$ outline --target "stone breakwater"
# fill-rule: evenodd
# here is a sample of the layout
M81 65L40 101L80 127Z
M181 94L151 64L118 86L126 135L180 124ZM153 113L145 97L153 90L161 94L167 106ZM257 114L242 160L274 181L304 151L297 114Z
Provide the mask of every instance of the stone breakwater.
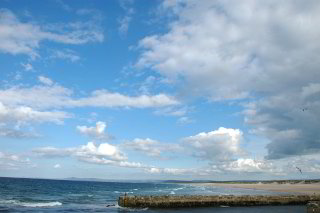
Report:
M175 196L171 196L168 195L164 196L120 196L118 200L118 205L122 207L141 208L184 208L191 207L189 208L200 207L208 207L231 206L254 206L277 205L304 205L311 201L320 201L320 195L274 195L270 196L262 195L246 195L238 196L230 195L208 196L195 195Z

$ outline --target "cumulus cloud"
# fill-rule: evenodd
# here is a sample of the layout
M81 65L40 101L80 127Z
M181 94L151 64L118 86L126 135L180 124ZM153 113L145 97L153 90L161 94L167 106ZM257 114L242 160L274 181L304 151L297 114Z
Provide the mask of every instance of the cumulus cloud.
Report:
M120 161L128 159L127 158L116 146L106 143L102 143L97 146L92 142L90 142L86 145L84 145L79 148L74 150L75 151L74 154L79 157L82 158L99 157L103 158L106 157L112 160Z
M193 169L167 168L163 168L138 162L134 162L128 161L128 158L120 149L121 146L117 146L106 143L102 143L98 145L92 142L90 142L84 145L77 147L62 148L50 147L42 147L34 149L33 153L38 156L52 158L73 157L83 162L94 164L104 165L108 165L118 167L138 169L144 172L154 174L165 174L178 175L187 174L190 170L190 173Z
M320 77L319 66L320 43L318 41L320 34L320 29L315 27L320 19L320 6L317 1L311 0L306 5L304 0L279 2L275 0L259 2L250 0L240 1L199 1L195 0L183 1L168 1L162 3L163 8L175 16L166 33L150 35L142 39L139 44L142 52L136 64L139 67L151 69L181 86L182 91L187 91L191 95L201 96L213 101L252 98L251 104L254 108L247 108L246 122L250 123L254 130L251 132L268 138L271 143L267 146L269 159L282 158L297 155L319 152L320 136L316 129L319 125L317 119L319 115L319 81Z
M220 127L220 129L209 132L203 132L198 134L194 136L190 136L183 139L184 143L190 146L193 151L192 152L194 156L203 159L211 161L224 161L231 160L236 157L244 154L244 152L241 148L240 145L243 140L243 133L239 129L235 129Z
M162 35L154 35L146 37L140 41L140 47L144 49L137 66L150 67L169 78L181 76L186 82L189 89L196 93L204 94L215 100L245 98L252 92L261 91L267 92L274 91L293 85L309 83L313 76L319 76L316 65L319 61L312 52L320 48L316 38L320 35L320 30L314 28L319 18L319 5L313 0L309 6L303 6L303 1L288 1L279 3L278 1L256 2L248 0L244 2L232 1L197 1L191 0L185 2L175 1L175 3L168 4L167 9L178 9L176 14L177 18L170 26L169 31ZM300 71L304 69L304 76L300 78ZM315 44L317 46L304 44Z
M105 131L105 130L107 126L105 122L100 121L96 122L96 127L79 126L76 127L78 131L82 134L86 135L99 139L105 139L103 140L109 139L109 137Z
M245 122L253 127L252 133L258 134L268 138L270 142L267 146L268 152L267 159L277 159L297 155L315 153L320 152L320 134L318 130L320 113L320 84L313 83L299 89L284 93L281 93L246 105L245 116Z
M309 154L307 155L290 157L286 159L282 159L283 163L283 170L290 174L295 174L301 177L301 174L297 167L301 169L303 175L304 174L308 174L312 173L319 174L320 172L320 157L319 153L315 154ZM277 161L279 161L278 158Z
M148 138L143 139L139 138L135 138L134 140L125 142L123 145L126 148L132 149L143 153L146 155L153 157L164 158L171 152L172 153L181 150L181 148L179 145L175 144L161 143L158 141Z
M32 152L39 156L48 157L52 158L53 157L75 157L80 160L92 163L103 164L111 164L115 163L126 162L127 157L124 153L120 151L118 147L115 146L108 143L102 143L98 145L92 142L88 142L87 144L79 147L62 148L50 147L43 147L34 149ZM121 163L124 165L126 163Z
M95 23L91 21L83 22L64 23L63 26L58 24L48 24L45 26L31 22L23 22L11 11L7 9L0 9L0 51L16 55L17 54L26 54L33 58L39 57L39 54L37 50L40 46L40 43L46 40L59 43L70 44L82 44L90 42L102 42L104 38L102 31L97 27Z
M261 160L256 160L249 158L240 158L236 160L220 166L220 169L227 171L240 172L266 172L270 171L273 165L271 163Z

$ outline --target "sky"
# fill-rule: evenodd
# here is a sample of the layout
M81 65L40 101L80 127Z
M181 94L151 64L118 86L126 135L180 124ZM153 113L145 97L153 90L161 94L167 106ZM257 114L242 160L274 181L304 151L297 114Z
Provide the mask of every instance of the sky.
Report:
M287 179L303 179L320 178L320 27L320 5L318 0L270 0L266 1L250 0L201 0L111 0L107 1L89 0L54 0L36 1L0 0L0 176L48 178L98 178L123 180L206 179L210 180Z

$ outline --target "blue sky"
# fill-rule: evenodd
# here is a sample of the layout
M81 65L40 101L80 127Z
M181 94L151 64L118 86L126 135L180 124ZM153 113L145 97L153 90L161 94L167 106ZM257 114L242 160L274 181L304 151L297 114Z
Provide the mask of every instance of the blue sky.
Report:
M71 177L117 179L211 179L215 180L254 179L316 178L320 172L320 136L319 132L320 102L319 41L320 31L316 26L320 19L320 4L316 1L284 1L222 1L170 0L158 1L136 0L78 1L72 0L22 1L2 0L0 7L0 176L55 178ZM302 168L303 175L295 168Z

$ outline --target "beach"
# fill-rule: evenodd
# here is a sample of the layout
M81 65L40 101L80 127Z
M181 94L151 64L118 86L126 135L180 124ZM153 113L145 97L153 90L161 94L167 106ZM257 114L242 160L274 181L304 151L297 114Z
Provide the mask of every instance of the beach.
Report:
M280 183L192 183L195 184L193 185L211 187L209 186L216 187L234 188L243 189L265 190L275 192L277 192L294 193L305 194L311 195L309 194L320 194L320 183L313 183L309 184L299 183L294 184L290 183L278 184Z

